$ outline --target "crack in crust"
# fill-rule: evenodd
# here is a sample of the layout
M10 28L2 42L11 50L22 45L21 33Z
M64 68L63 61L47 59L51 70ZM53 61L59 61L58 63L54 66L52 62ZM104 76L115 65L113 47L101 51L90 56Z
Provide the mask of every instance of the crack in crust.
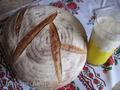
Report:
M61 48L67 51L79 54L85 54L86 52L86 51L78 47L71 45L65 44L61 44Z
M14 30L17 36L19 33L20 29L24 15L27 8L24 8L22 9L17 13L15 21Z
M62 73L61 60L60 50L61 46L60 43L61 45L60 41L56 26L55 25L54 23L50 23L50 24L49 28L50 26L49 32L50 36L51 48L53 59L56 71L57 76L59 83L62 79Z

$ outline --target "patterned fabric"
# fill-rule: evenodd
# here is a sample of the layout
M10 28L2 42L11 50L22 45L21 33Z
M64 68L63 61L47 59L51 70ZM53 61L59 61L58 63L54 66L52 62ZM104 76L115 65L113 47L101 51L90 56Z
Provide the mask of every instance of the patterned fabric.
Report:
M91 66L88 64L86 64L83 69L83 70L78 77L81 82L82 80L82 82L85 86L87 89L88 90L96 90L95 87L99 90L102 90L106 85L105 81L101 79L100 74L95 72L95 69Z
M78 78L71 83L63 87L56 89L59 90L111 90L111 89L120 79L115 76L120 74L119 67L120 69L120 62L119 64L120 58L120 46L118 49L117 48L113 54L104 65L100 66L93 66L86 63L84 67L82 72L79 74ZM41 4L48 4L49 1L50 5L58 7L64 9L68 11L78 18L80 20L84 27L87 33L89 39L90 34L92 30L91 30L93 26L94 22L96 18L96 14L91 11L95 8L99 8L99 7L101 3L100 1L104 1L102 0L66 0L42 0L38 3ZM34 90L22 82L16 79L15 78L11 71L2 60L2 58L0 58L0 90ZM112 0L108 0L110 1ZM108 4L110 4L109 2Z
M0 51L0 90L35 90L33 89L29 86L28 86L24 83L19 80L16 79L14 74L13 74L11 69L4 63L4 57L1 53L1 48Z
M110 55L110 57L104 65L102 65L103 71L105 73L106 73L110 70L112 70L113 65L117 66L119 61L120 61L120 47L118 47L115 51L111 57Z
M79 88L75 86L74 82L71 83L63 87L56 89L59 90L79 90Z
M11 90L22 90L22 86L21 88L20 84L14 77L4 66L5 65L0 64L0 90L8 90L6 89Z
M78 12L77 12L79 9L80 8L79 5L80 2L84 2L81 0L60 0L62 1L57 1L53 3L50 3L50 5L60 8L63 8L73 14L78 14Z
M12 73L11 71L3 61L3 57L1 53L1 48L0 51L0 90L23 90L20 84L17 79L13 78L15 77Z

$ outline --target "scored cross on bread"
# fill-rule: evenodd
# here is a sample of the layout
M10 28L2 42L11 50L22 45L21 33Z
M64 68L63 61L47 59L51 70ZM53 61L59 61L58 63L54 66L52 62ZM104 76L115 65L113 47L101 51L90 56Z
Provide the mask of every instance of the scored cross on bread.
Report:
M56 12L50 15L41 22L27 33L20 41L17 46L13 54L13 58L14 58L13 64L15 64L19 57L25 49L31 42L39 32L41 32L46 25L49 25L50 42L51 44L51 50L54 63L54 67L55 67L56 74L58 81L58 82L62 81L62 72L61 59L61 55L60 50L63 49L70 52L78 54L84 54L87 52L78 47L72 45L61 43L58 33L57 29L53 21L57 15L57 12ZM24 8L22 12L21 10L21 13L18 14L16 21L18 24L16 24L14 30L15 28L16 33L19 34L20 24L22 20L24 18L20 18L24 15L25 10L24 12ZM20 21L19 24L18 21L19 21Z

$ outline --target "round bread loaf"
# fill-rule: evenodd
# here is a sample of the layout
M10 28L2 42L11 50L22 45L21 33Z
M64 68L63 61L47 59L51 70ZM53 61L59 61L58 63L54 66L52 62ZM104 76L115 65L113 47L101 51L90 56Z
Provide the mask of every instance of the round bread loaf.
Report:
M29 7L23 8L17 12L10 17L8 19L5 25L3 32L2 47L4 48L6 56L6 60L12 68L14 73L16 74L16 77L30 85L40 90L52 90L55 88L63 86L69 83L75 79L79 74L85 64L87 51L86 44L86 35L83 27L79 21L76 18L66 11L50 6L33 6Z

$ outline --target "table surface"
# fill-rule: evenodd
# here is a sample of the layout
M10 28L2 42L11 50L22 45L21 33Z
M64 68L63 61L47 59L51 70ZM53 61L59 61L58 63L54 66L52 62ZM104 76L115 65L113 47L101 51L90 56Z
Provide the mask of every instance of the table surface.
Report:
M118 82L120 81L120 78L118 78L120 73L120 69L119 71L120 65L120 48L118 47L113 54L104 65L100 66L93 66L86 63L83 69L83 70L75 80L71 83L64 87L57 89L60 90L111 90L114 85ZM58 0L40 0L39 3L41 5L48 5L48 4L64 9L68 10L71 13L78 18L83 25L87 33L88 38L90 37L91 33L94 23L96 16L93 12L94 9L102 7L101 6L101 4L103 0ZM13 78L13 75L11 75L11 72L6 69L6 65L2 62L2 58L0 55L0 90L35 90L30 87L24 84L20 81L15 79L11 79ZM112 3L112 0L108 0L110 1L103 5L112 5L114 4L114 0ZM17 86L12 83L13 82L18 85ZM9 84L5 83L8 82L9 82Z

